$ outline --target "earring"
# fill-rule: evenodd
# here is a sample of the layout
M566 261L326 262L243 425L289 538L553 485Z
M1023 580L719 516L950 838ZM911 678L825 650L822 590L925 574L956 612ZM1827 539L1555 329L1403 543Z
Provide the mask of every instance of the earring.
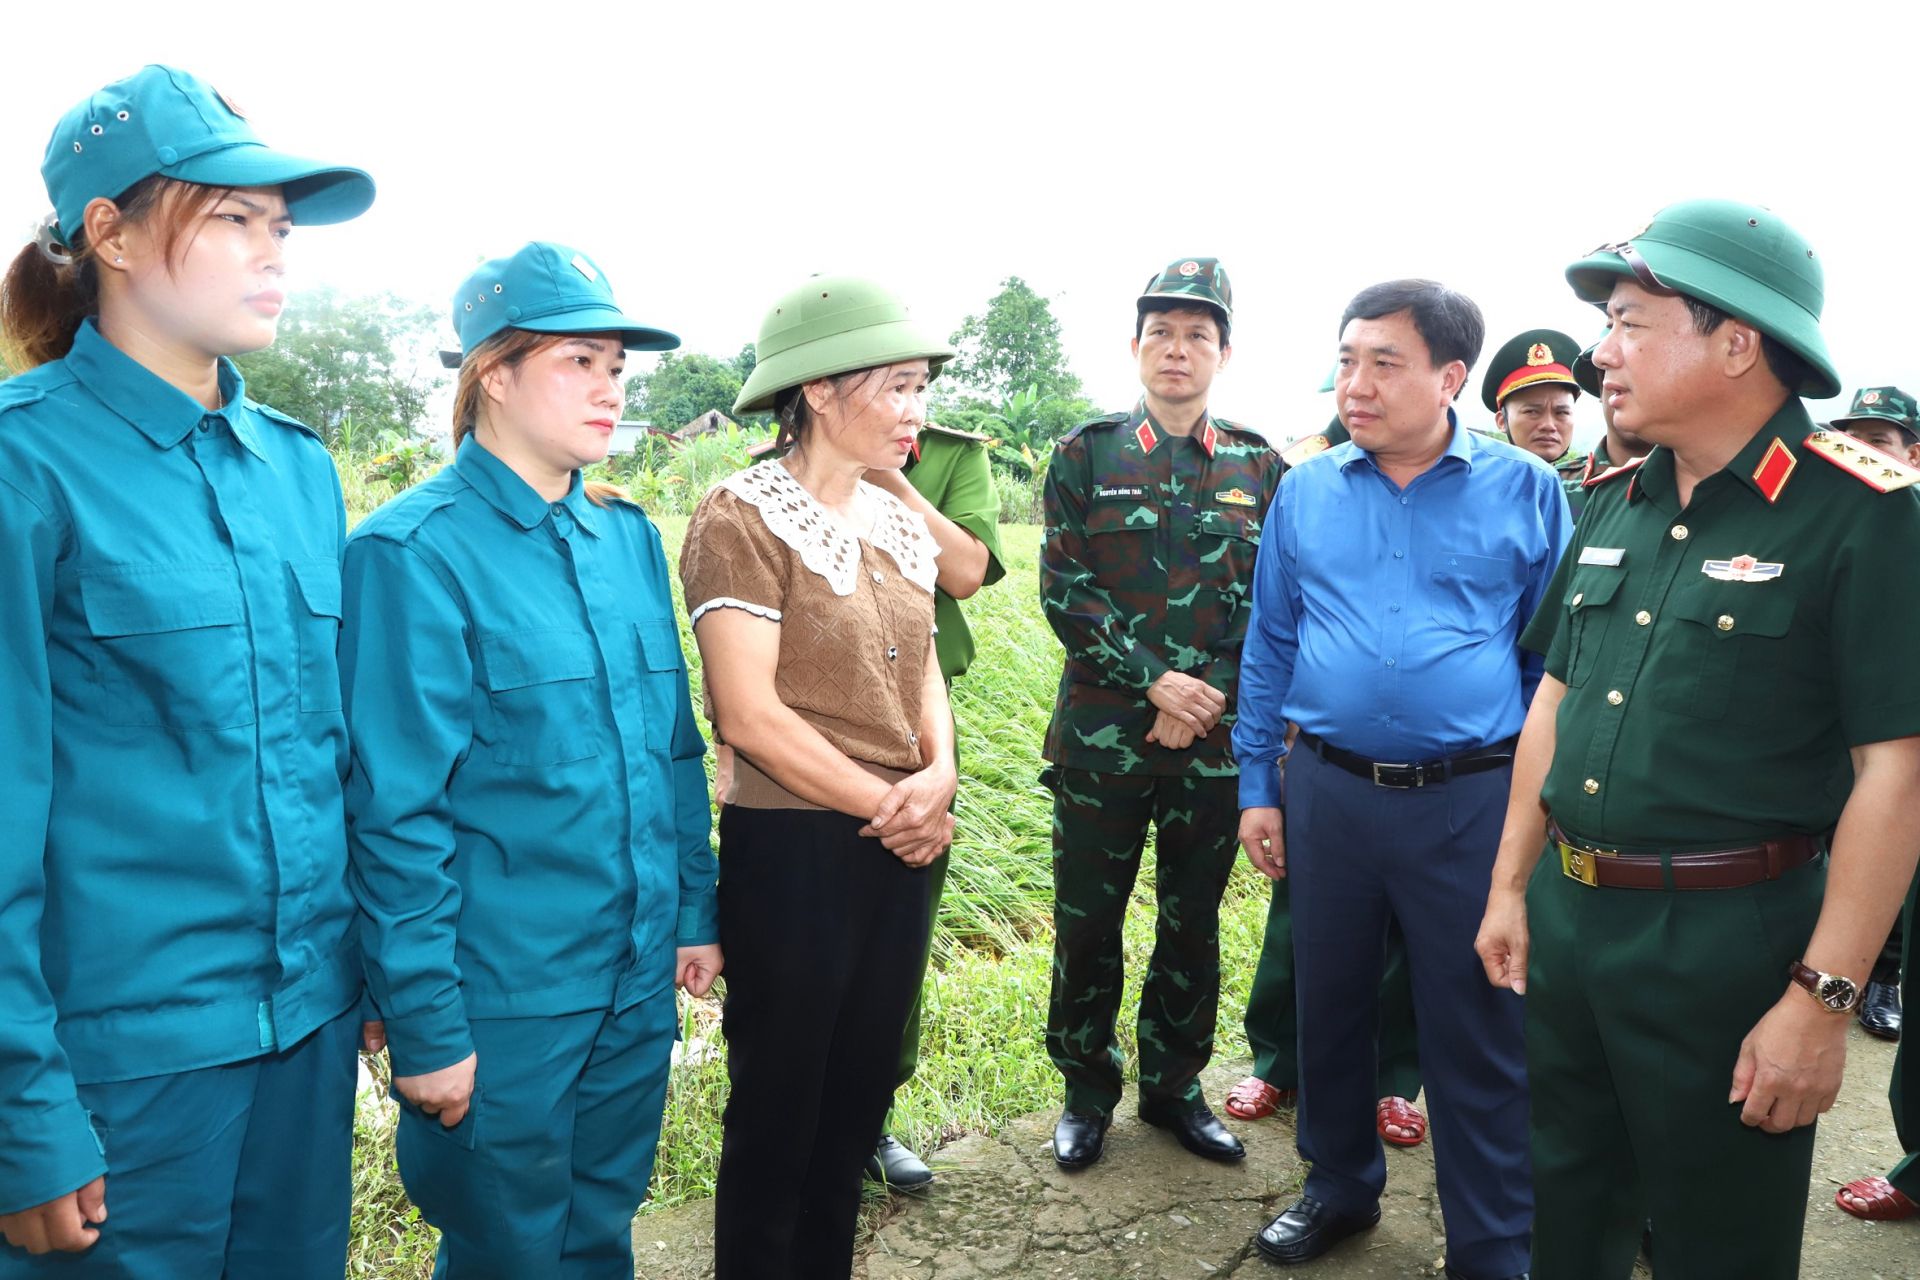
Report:
M116 256L114 260L115 264L124 264L124 258L120 256Z

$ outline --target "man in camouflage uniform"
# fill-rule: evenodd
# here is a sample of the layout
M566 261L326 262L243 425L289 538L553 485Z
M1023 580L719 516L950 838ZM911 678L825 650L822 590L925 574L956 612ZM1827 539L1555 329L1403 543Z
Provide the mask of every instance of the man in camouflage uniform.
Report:
M1638 435L1616 425L1614 409L1603 390L1601 376L1592 361L1593 346L1589 346L1575 358L1571 367L1574 379L1581 389L1598 400L1605 428L1604 437L1585 458L1565 460L1559 467L1572 516L1577 523L1582 513L1587 493L1617 471L1644 458L1653 446Z
M1231 291L1225 272L1214 259L1182 259L1151 280L1140 298L1134 345L1145 395L1133 410L1086 422L1060 439L1047 470L1040 574L1043 611L1068 653L1043 753L1052 766L1042 775L1055 794L1053 850L1056 944L1047 1040L1049 1054L1066 1079L1066 1107L1055 1135L1055 1159L1069 1170L1093 1164L1122 1091L1122 1062L1114 1031L1124 983L1121 929L1150 824L1156 829L1156 942L1142 994L1138 1025L1140 1113L1199 1156L1239 1160L1244 1150L1207 1107L1197 1077L1211 1055L1218 1000L1218 907L1236 855L1237 789L1229 735L1261 520L1277 488L1281 462L1261 436L1207 413L1209 385L1230 356Z

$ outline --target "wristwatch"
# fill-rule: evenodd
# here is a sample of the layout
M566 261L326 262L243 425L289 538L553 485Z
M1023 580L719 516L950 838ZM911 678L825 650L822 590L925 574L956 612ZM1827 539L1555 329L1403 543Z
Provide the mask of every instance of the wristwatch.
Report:
M1858 1006L1861 992L1853 980L1845 976L1820 972L1797 960L1789 965L1789 974L1793 982L1805 989L1827 1010L1838 1013L1850 1013Z

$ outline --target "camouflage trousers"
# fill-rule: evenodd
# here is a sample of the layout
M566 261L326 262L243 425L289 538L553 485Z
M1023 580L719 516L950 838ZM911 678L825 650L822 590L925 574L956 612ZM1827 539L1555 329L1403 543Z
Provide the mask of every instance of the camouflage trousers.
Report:
M1046 1043L1050 1057L1065 1079L1067 1109L1084 1114L1112 1114L1121 1097L1123 1060L1114 1035L1124 986L1122 926L1150 826L1154 828L1157 866L1155 944L1142 990L1138 1019L1139 1084L1142 1097L1187 1108L1202 1103L1198 1074L1211 1058L1219 996L1218 907L1237 854L1238 779L1107 774L1053 766L1042 777L1054 793L1053 844L1055 951Z

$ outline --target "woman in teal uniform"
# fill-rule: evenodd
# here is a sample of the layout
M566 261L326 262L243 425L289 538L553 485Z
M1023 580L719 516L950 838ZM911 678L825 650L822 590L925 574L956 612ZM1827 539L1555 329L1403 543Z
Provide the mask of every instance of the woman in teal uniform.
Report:
M0 1275L340 1277L346 1262L360 967L353 941L341 799L347 753L335 657L344 515L338 479L320 439L305 427L249 399L229 356L270 346L280 314L289 230L356 217L374 198L368 175L270 151L229 101L189 73L153 65L74 106L56 125L41 169L55 210L0 283L0 326L18 375L0 390L0 792Z
M671 350L679 339L626 317L596 263L570 248L538 242L479 267L454 296L453 319L464 349L454 407L455 463L370 515L346 545L341 664L355 762L347 797L354 893L361 908L369 993L383 1016L401 1114L396 1153L408 1195L441 1234L438 1277L633 1276L629 1223L649 1184L676 1027L675 983L703 995L720 969L703 741L692 713L661 538L642 510L608 487L583 483L579 469L605 457L621 409L625 350Z

